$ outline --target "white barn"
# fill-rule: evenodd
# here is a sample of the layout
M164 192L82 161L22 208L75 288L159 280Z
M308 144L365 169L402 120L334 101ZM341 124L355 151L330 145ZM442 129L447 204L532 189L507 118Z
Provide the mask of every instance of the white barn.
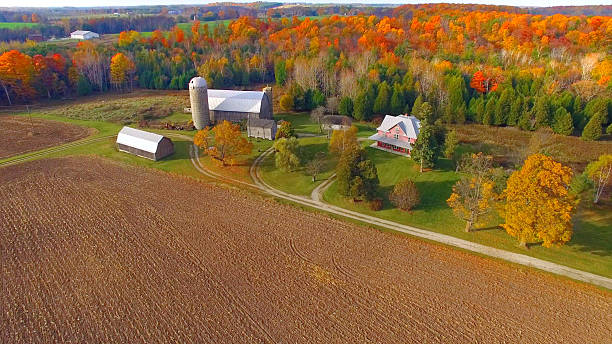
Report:
M96 33L91 31L86 31L78 30L71 33L71 38L73 39L88 40L96 38L99 38L99 34Z
M174 144L170 139L161 135L125 126L118 134L116 142L118 150L156 161L161 159L174 153Z

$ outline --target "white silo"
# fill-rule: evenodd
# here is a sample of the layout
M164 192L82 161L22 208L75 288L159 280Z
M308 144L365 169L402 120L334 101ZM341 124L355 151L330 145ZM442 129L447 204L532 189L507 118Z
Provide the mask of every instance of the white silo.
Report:
M199 130L209 125L210 121L208 102L207 84L205 79L201 77L193 77L189 83L189 89L191 106L192 118L195 128Z

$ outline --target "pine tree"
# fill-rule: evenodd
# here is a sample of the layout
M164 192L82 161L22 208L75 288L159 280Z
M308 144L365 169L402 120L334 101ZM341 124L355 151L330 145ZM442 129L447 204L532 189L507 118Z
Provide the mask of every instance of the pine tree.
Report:
M511 126L516 126L518 123L521 117L523 110L523 100L522 96L518 96L514 101L511 106L509 115L508 116L507 124Z
M563 107L559 107L555 112L553 124L552 128L555 133L563 135L571 135L574 129L573 124L572 118L569 112Z
M537 98L534 106L533 111L535 118L535 124L536 128L547 127L545 126L550 126L551 122L550 115L550 109L548 97L544 95L542 95Z
M508 124L508 118L511 110L513 97L514 97L514 92L512 88L506 88L502 93L496 105L495 113L494 117L493 124L498 125L504 125Z
M602 127L603 119L601 114L597 114L591 117L591 118L585 127L582 133L581 138L586 141L591 141L598 140L602 135Z
M370 116L369 112L367 96L366 92L361 92L357 96L353 105L353 116L356 120L360 121L364 120L368 120Z
M448 83L449 101L448 106L448 110L446 111L444 121L447 123L464 123L466 119L467 112L467 108L465 100L466 96L466 90L467 90L465 82L462 76L455 76L450 79Z
M484 114L482 118L482 124L489 125L493 124L495 114L496 106L496 98L492 95L488 100L485 107Z
M403 94L402 88L400 84L396 83L393 88L393 93L391 97L390 103L390 110L391 114L396 115L402 114L405 106L405 100Z
M374 114L388 114L390 111L390 100L391 92L390 88L386 82L387 81L383 81L378 87L378 93L374 103L373 110Z
M523 130L533 130L532 124L531 121L531 113L528 111L523 111L520 118L518 123L518 127Z
M350 97L346 96L340 100L338 107L338 113L342 115L348 116L352 116L353 114L353 102Z
M413 106L411 110L411 115L412 115L420 119L423 119L419 117L420 115L420 109L423 103L423 97L419 94L415 101Z

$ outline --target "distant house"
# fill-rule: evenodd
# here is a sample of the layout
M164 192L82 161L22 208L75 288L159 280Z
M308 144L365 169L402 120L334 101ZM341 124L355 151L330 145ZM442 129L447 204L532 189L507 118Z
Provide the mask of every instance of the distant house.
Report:
M416 140L419 134L420 122L416 117L404 115L394 116L387 115L381 124L377 129L377 133L369 137L368 139L376 141L372 146L373 147L386 151L402 155L409 156L412 148L412 145Z
M44 39L42 34L30 34L27 39L30 40L37 42L42 42Z
M123 127L119 133L116 142L118 150L156 161L168 156L174 153L174 144L170 139L161 135L129 127Z
M322 117L320 122L321 124L321 128L329 132L335 130L347 130L351 127L352 123L351 118L347 116L335 115L327 115Z
M79 30L71 33L71 38L73 39L88 40L96 38L99 38L99 35L97 33L89 31L83 31Z
M269 119L249 118L247 121L247 136L250 137L261 138L274 141L277 129L277 125L276 121Z

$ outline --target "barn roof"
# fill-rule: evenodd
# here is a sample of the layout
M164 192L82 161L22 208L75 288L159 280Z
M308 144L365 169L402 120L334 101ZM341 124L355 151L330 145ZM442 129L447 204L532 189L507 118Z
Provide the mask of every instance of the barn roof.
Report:
M73 32L72 31L71 35L83 35L91 32L94 33L91 31L78 30Z
M276 121L274 120L269 119L249 118L246 124L250 127L271 128L275 127L276 125Z
M398 124L408 137L414 138L418 137L420 125L420 121L416 117L412 116L401 115L397 116L386 115L382 123L377 129L378 130L387 132Z
M261 113L261 106L265 93L261 91L242 91L228 90L208 89L208 100L209 110L219 111L236 112L257 113Z
M152 153L156 153L159 142L164 138L164 136L157 134L125 126L121 130L118 135L116 143L121 144L139 149L148 152Z

